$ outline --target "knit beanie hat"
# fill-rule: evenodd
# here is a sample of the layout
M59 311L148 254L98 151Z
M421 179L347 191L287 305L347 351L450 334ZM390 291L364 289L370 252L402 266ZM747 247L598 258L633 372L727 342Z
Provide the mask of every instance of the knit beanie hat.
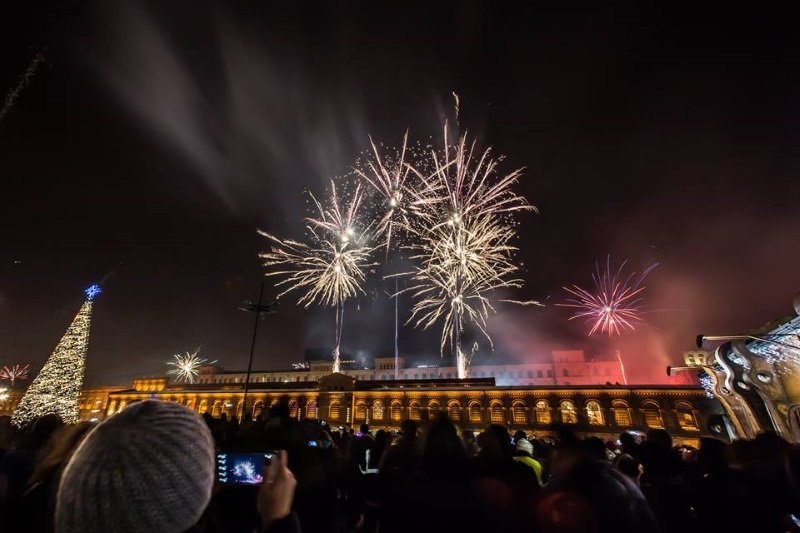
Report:
M529 440L525 438L520 438L516 443L516 450L522 452L526 453L532 456L533 454L533 445Z
M209 430L201 417L183 405L155 400L148 400L134 403L102 422L87 436L71 458L63 474L58 490L54 523L56 533L101 532L113 533L142 532L181 533L197 523L209 502L214 481L214 444Z

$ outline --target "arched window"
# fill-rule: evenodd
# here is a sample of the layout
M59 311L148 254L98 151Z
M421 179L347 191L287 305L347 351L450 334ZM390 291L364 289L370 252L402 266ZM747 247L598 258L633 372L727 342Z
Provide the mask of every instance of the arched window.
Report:
M257 400L253 406L252 415L252 416L254 420L260 416L263 412L264 406L264 402L260 400L258 400L258 402Z
M516 424L527 424L527 417L526 406L524 402L518 400L513 403L512 408L512 412L513 422Z
M542 370L537 370L536 373L536 377L539 378L543 378L543 374Z
M590 425L604 425L604 418L601 406L597 401L591 400L586 403L586 409L588 420Z
M206 399L202 399L199 404L198 413L202 415L208 411L208 400Z
M187 399L186 406L194 411L196 404L196 399L194 398L192 398L188 400Z
M652 401L648 401L643 404L644 415L647 426L653 428L663 428L663 422L658 404Z
M570 400L563 400L560 405L561 417L563 423L568 424L573 424L577 423L577 414L574 403Z
M498 401L493 401L490 407L490 418L492 423L497 423L501 424L504 423L503 408L502 403Z
M536 419L537 424L551 424L552 422L550 407L546 400L538 400L535 405Z
M355 403L355 419L362 420L366 419L367 413L367 406L365 401L360 400Z
M306 418L311 419L317 419L317 402L313 400L307 403L306 408Z
M446 375L447 379L453 378L452 377L452 373L450 372L449 371Z
M109 403L108 410L108 414L111 415L115 413L117 405L117 400L113 400Z
M375 420L384 420L384 405L381 400L377 400L373 402L372 417Z
M435 400L431 400L428 404L428 415L429 419L436 419L441 409L439 402Z
M420 415L420 405L418 401L414 400L409 403L409 418L412 420L420 420L421 416Z
M461 417L461 408L460 404L457 400L453 400L448 403L448 418L452 421L460 421Z
M421 378L423 379L427 379L427 375L426 373L422 373Z
M391 419L394 421L400 421L402 418L402 412L403 410L401 402L398 400L393 400L390 408L391 412Z
M631 426L631 417L629 409L627 405L623 401L619 400L612 401L612 409L614 416L614 420L616 425L622 427L626 427Z
M341 415L341 406L339 402L335 400L330 402L329 409L329 418L332 420L339 420Z
M244 404L242 399L237 403L236 412L236 416L237 420L243 419L242 418L242 412Z
M221 416L222 412L222 402L218 400L213 403L211 412L211 416L214 418L218 418Z
M562 376L565 377L569 377L569 369L564 368L563 370L562 368Z
M419 375L418 373L414 373L414 375L413 379L419 379Z
M480 403L476 402L471 402L469 405L469 418L470 422L482 422L482 418L481 407Z
M699 431L699 426L693 409L691 405L685 402L676 402L676 408L677 418L681 429L688 431Z
M533 378L533 372L530 370L527 371L527 376L529 379Z

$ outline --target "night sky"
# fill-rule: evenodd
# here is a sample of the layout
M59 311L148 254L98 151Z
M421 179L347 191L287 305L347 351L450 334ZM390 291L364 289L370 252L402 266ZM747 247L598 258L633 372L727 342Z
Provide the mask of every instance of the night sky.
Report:
M800 40L795 17L782 12L555 8L524 3L370 2L346 4L233 2L193 1L149 2L8 2L0 13L0 89L13 88L38 50L46 58L0 123L0 364L28 362L38 370L80 306L82 288L106 276L105 292L96 302L87 373L89 384L126 384L134 375L163 373L170 355L202 346L202 354L230 368L245 368L253 317L237 309L243 300L256 299L263 271L256 254L267 247L256 228L298 237L305 209L304 187L320 192L329 177L343 173L368 146L367 134L396 145L407 127L412 138L438 142L444 118L453 119L452 90L461 96L460 127L507 156L503 168L527 167L520 189L542 212L521 218L519 243L528 286L514 296L548 301L547 308L501 308L490 324L497 357L541 361L552 348L584 348L601 358L620 348L630 373L637 381L663 381L665 364L678 362L699 333L736 333L790 313L792 297L800 288L800 172ZM609 255L638 271L658 261L645 294L656 311L639 331L614 340L586 339L584 324L567 322L568 310L551 305L564 299L563 284L590 284L595 261ZM303 311L284 297L279 313L263 319L254 367L279 368L302 358L304 348L332 345L332 310ZM347 310L344 351L358 355L392 354L392 307L377 289ZM437 356L439 335L402 330L400 348L410 355Z

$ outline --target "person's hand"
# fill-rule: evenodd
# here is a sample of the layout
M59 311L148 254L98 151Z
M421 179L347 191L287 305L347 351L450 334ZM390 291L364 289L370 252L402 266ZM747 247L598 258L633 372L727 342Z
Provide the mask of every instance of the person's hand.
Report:
M286 451L280 449L274 455L269 465L265 465L263 475L264 479L258 494L257 508L261 517L262 527L266 528L275 521L284 518L290 514L297 481L292 473L288 468L288 457Z

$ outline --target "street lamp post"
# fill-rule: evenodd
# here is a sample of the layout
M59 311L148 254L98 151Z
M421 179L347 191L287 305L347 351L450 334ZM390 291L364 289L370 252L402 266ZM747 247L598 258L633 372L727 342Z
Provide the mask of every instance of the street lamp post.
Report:
M696 336L696 344L698 348L702 348L703 344L707 341L712 342L720 342L739 341L754 340L776 345L792 349L798 349L798 347L781 341L772 340L771 337L777 337L779 338L799 336L795 334L766 334L758 336L756 335L743 334L737 335L705 335L701 334Z
M262 280L260 287L259 298L257 303L249 302L245 302L243 306L238 308L241 310L255 313L255 319L252 339L251 343L244 391L242 405L243 403L242 412L239 421L243 422L245 413L247 412L247 398L249 390L249 385L251 377L253 358L257 335L259 321L262 313L274 313L277 305L277 301L266 304L263 303L264 283Z

